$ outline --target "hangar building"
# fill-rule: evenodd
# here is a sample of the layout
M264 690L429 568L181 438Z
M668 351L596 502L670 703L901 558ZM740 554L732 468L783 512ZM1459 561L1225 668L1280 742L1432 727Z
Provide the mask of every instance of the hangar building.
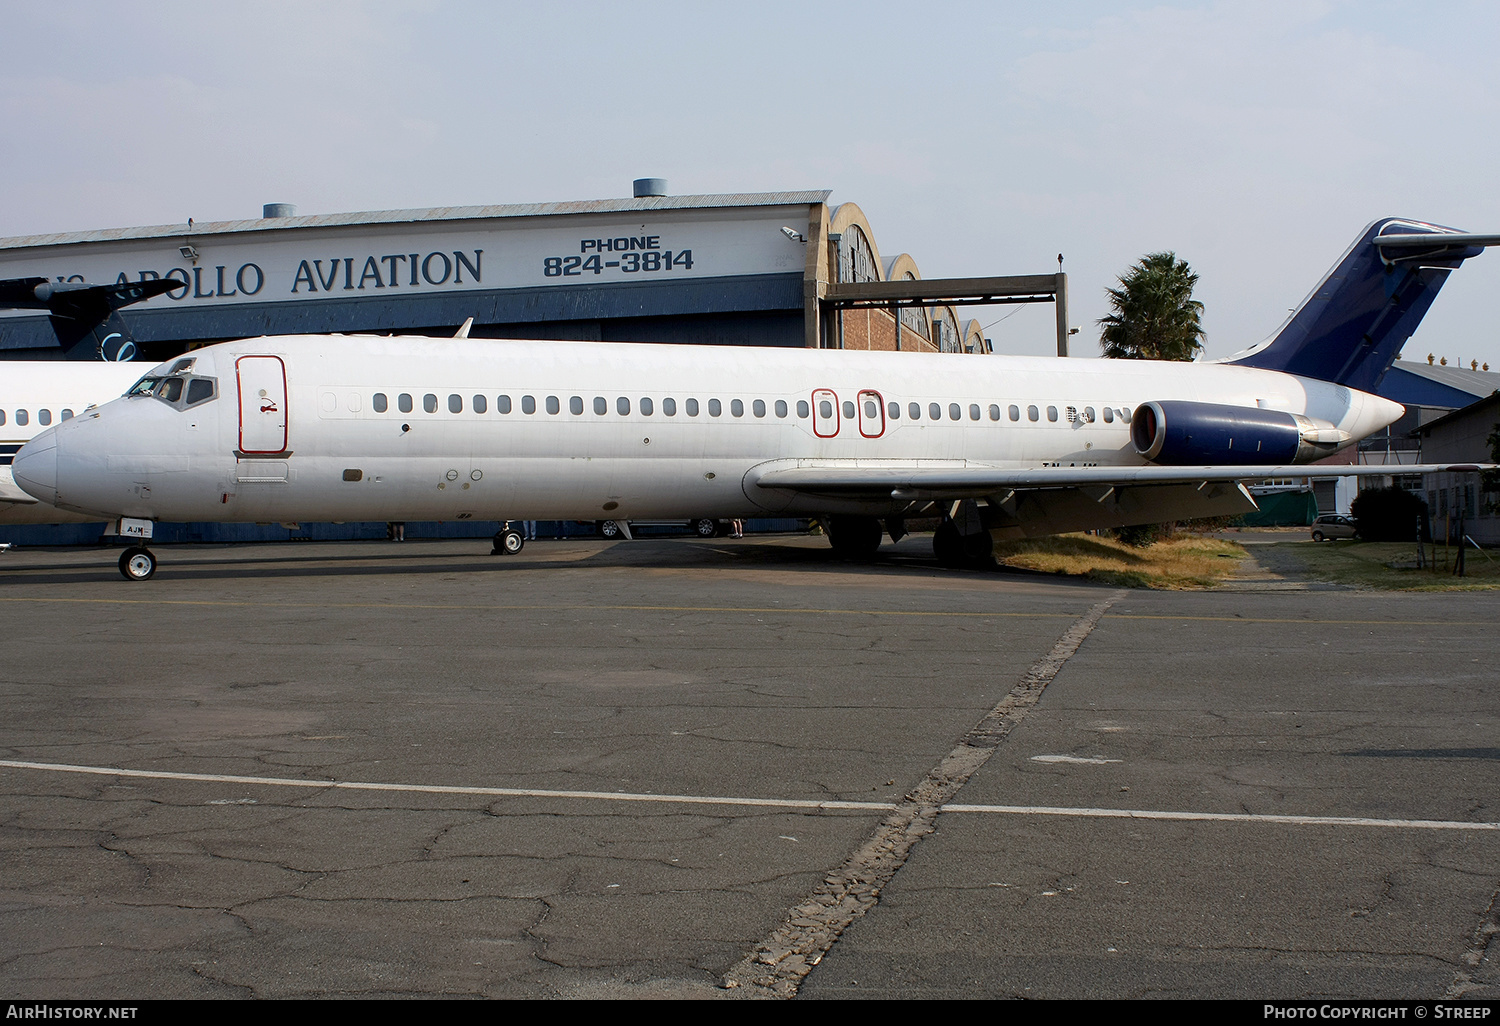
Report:
M956 305L939 302L829 305L839 286L921 280L915 260L905 254L883 259L865 215L851 202L829 210L828 191L668 196L660 179L641 179L630 199L296 216L289 204L268 204L262 218L0 239L0 279L40 277L63 282L110 283L175 278L182 286L124 311L144 361L157 362L200 344L263 334L345 332L449 334L472 316L471 336L983 352L987 347L976 324L959 320ZM45 310L4 310L0 312L0 359L98 359L96 348L61 341ZM1031 300L1052 301L1051 274Z

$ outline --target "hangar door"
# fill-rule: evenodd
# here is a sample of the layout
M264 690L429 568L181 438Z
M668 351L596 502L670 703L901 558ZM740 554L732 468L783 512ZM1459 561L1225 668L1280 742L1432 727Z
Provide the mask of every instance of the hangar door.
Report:
M245 454L278 454L288 449L286 404L287 390L284 364L277 356L243 356L236 361L239 401L239 451Z

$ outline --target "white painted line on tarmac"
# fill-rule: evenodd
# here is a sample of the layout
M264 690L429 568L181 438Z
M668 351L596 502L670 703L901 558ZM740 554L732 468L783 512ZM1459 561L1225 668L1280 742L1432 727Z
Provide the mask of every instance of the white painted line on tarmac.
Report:
M1057 754L1059 755L1042 755L1032 756L1030 760L1042 763L1095 765L1118 764L1124 760L1099 757L1085 757Z
M729 806L819 811L891 812L898 803L617 792L325 780L143 770L0 759L0 768L142 779L297 788L308 790L339 790L476 796L613 801L686 805ZM1040 816L1091 819L1126 819L1164 821L1213 822L1305 826L1376 827L1408 829L1500 831L1500 822L1481 822L1350 817L1162 811L1158 810L971 804L948 803L937 807L941 813Z
M810 811L841 810L888 812L897 808L896 803L709 796L445 785L410 784L381 782L324 780L140 770L110 767L0 760L0 768L4 768L119 777L197 782L289 787L318 790L342 790L508 797L550 798L801 809Z
M948 804L941 810L946 813L969 813L1071 817L1075 818L1218 822L1312 826L1339 826L1378 827L1433 830L1470 830L1493 831L1500 830L1500 823L1457 821L1265 814L1248 814L1064 807Z

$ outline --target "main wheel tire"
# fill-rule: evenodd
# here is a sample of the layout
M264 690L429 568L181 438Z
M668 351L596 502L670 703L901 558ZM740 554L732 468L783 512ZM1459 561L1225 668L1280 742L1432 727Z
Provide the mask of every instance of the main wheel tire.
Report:
M125 549L119 560L119 570L127 580L138 581L149 580L155 573L157 562L155 556L144 546L132 546Z
M604 537L611 539L619 537L620 533L619 524L612 520L605 520L596 522L596 527L599 534Z
M950 568L964 568L983 569L993 566L993 539L987 530L967 536L960 534L955 524L949 520L944 520L935 531L933 544L934 554L940 565Z
M946 519L939 524L934 534L933 543L934 555L940 565L950 568L959 568L964 564L962 539L955 525Z
M716 520L711 518L699 518L691 521L689 526L699 538L713 538L718 532L718 524Z
M868 559L874 556L878 550L883 534L883 528L878 518L862 516L836 516L825 519L827 533L834 553L842 558L855 559Z
M508 530L500 533L499 546L501 552L506 555L515 555L521 552L525 543L524 535L515 530Z

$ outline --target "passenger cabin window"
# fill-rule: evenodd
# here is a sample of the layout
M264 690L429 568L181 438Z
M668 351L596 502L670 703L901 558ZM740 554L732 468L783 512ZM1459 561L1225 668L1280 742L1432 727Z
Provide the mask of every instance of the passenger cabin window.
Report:
M64 421L74 418L74 411L65 407L61 412L61 420ZM3 417L3 413L0 413L0 417Z
M942 416L941 406L937 403L930 403L928 409L929 419L936 420L941 420Z
M819 415L823 418L832 420L833 415L833 405L831 401L827 400L819 400Z
M1033 405L1029 405L1027 409L1027 413L1029 421L1036 422L1039 420L1039 410L1037 406Z
M788 406L785 400L777 400L775 403L775 413L778 418L786 418L788 415Z
M536 402L534 396L528 394L522 396L521 403L521 407L523 414L531 415L536 413Z
M992 421L999 421L1001 418L1001 414L1000 407L995 404L990 404L988 409L989 415L989 419Z
M805 400L799 400L797 403L797 417L804 419L810 417L810 408L809 403Z
M919 404L915 403L910 403L908 407L908 413L911 420L921 420L921 408Z
M715 417L719 417L722 412L722 406L720 400L716 398L708 400L708 411L710 416Z
M1090 423L1095 422L1095 410L1091 407L1085 407L1083 411L1083 418L1085 422Z
M1104 407L1102 413L1104 423L1112 423L1114 419L1114 416L1112 408Z
M488 406L486 396L479 394L471 396L472 407L475 413L480 414L486 414Z
M969 418L975 421L979 420L981 416L981 410L978 404L970 404L969 409Z
M895 401L888 403L888 413L889 419L895 420L900 419L901 413L901 405Z
M642 397L639 401L639 407L640 411L643 416L652 416L654 413L654 405L653 400L648 397Z
M38 420L40 425L45 426L50 425L52 417L51 416L51 411L47 409L41 409L38 413Z
M664 415L671 417L676 415L677 411L676 403L675 399L669 397L662 400L662 407Z
M15 412L15 421L18 426L24 426L29 424L29 415L27 410L18 408Z
M732 416L741 418L744 414L744 403L739 399L733 399L730 404L730 408Z
M388 409L388 397L383 393L375 393L372 398L372 407L375 412L380 413L385 413Z
M502 414L510 414L512 411L512 401L510 395L497 395L496 405L497 413Z
M0 409L0 426L3 426L6 422L6 415L3 409Z
M1047 415L1049 422L1055 422L1058 420L1059 416L1057 407L1053 406L1047 406Z
M571 396L569 402L570 413L575 416L583 415L584 409L584 404L582 396Z
M556 415L560 413L561 406L559 398L554 395L548 395L545 400L545 406L546 410L549 415Z
M435 394L428 393L423 396L423 407L425 412L431 414L437 412L438 402Z
M449 394L447 402L449 413L456 414L462 413L463 408L463 402L461 396L457 394Z
M403 413L412 413L413 405L412 395L405 393L398 394L398 410Z
M841 403L843 418L852 420L856 415L856 409L853 401L846 400Z
M764 400L758 399L753 401L752 408L753 415L758 418L764 418L766 415L766 405Z
M697 399L693 398L689 398L685 400L685 411L689 417L695 417L699 415L699 403Z
M949 419L956 421L960 419L962 413L960 405L956 403L949 403Z
M617 413L622 416L628 416L631 408L630 400L626 397L618 397L616 403Z
M879 415L879 404L872 399L866 399L864 403L865 411L865 416L872 421L878 419Z
M600 396L593 399L593 409L595 414L599 416L607 415L608 411L608 402L604 397Z

